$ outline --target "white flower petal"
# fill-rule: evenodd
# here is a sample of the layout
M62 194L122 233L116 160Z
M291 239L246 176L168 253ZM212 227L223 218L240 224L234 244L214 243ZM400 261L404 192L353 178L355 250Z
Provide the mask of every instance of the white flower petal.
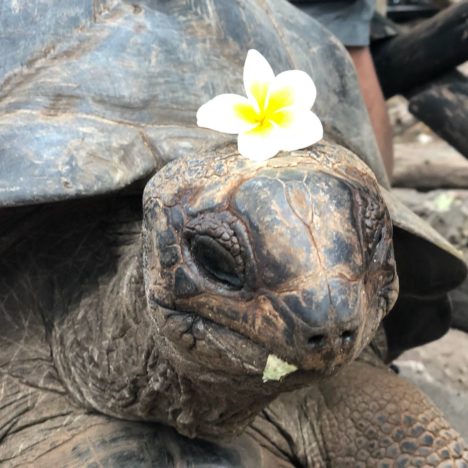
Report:
M289 110L291 117L288 123L277 128L277 132L276 139L279 140L278 144L282 151L293 151L307 147L319 141L323 138L323 127L318 117L312 111L298 110Z
M197 126L207 128L220 132L231 134L237 134L248 130L255 126L251 121L243 119L238 111L236 111L236 106L251 106L246 97L234 94L221 94L212 99L200 107L197 112Z
M279 151L292 151L306 147L320 140L323 135L323 128L317 116L310 111L316 96L316 88L311 78L304 72L297 70L286 71L275 77L271 67L263 56L257 51L252 49L248 52L244 68L244 82L247 98L233 94L224 94L216 97L200 107L197 113L197 122L199 126L209 128L223 133L238 134L238 149L241 154L255 161L263 161L275 156Z
M316 95L316 87L311 77L305 72L297 70L291 70L283 72L276 76L270 86L269 95L268 107L273 109L279 109L292 106L310 110L315 101Z
M271 67L267 60L256 49L252 49L248 51L244 67L243 76L244 86L247 96L252 103L256 103L258 111L262 109L268 94L268 90L271 82L274 80L275 76Z
M271 124L269 128L261 132L255 129L239 134L238 139L238 149L240 154L254 161L259 162L264 161L273 157L280 151L280 145L281 141L277 139L277 129Z

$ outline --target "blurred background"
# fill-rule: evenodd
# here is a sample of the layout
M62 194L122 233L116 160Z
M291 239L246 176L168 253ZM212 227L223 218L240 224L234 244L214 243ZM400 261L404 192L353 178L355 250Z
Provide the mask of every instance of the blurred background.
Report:
M394 170L392 178L393 192L404 202L461 250L468 263L468 62L464 62L452 71L448 71L436 78L434 82L405 96L397 94L386 101L394 134ZM466 320L468 308L468 280L452 294L454 313L453 328L441 339L428 345L410 351L401 356L396 363L401 374L416 383L440 406L457 429L468 439L468 333L468 324ZM425 20L444 10L446 16L456 3L459 9L467 4L458 0L389 0L378 0L378 10L396 23L402 31L408 32L425 24ZM458 11L454 19L468 36L466 9ZM455 114L427 106L432 96L432 106L444 106L444 101L438 97L445 97L446 104L455 108ZM459 134L448 138L446 127L452 127L451 132ZM465 43L451 45L446 42L445 47L466 47ZM433 129L419 119L418 115L429 123ZM458 118L461 122L450 122ZM459 145L457 139L465 142Z

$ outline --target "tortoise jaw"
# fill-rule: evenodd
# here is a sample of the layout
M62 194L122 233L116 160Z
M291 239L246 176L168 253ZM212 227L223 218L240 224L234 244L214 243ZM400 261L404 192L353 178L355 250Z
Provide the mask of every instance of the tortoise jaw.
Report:
M278 342L273 340L271 344L265 343L260 343L243 333L194 313L169 309L159 306L160 315L159 326L160 332L186 360L202 365L208 372L212 371L235 376L241 376L258 381L262 380L263 384L282 391L306 385L334 374L344 365L353 359L356 353L345 355L331 351L325 352L325 358L318 358L312 354L300 353L290 348L286 353L278 349ZM293 372L287 373L276 381L264 381L265 366L270 355L276 355L298 369Z
M160 332L185 359L203 365L207 370L213 370L234 375L261 376L269 353L265 347L246 336L214 321L194 313L169 309L159 306L159 316L158 323Z

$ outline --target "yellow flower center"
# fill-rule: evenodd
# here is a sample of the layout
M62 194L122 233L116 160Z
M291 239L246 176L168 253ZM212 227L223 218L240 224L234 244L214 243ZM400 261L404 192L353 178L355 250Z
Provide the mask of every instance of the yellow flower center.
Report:
M251 124L254 128L250 131L261 132L269 132L275 126L284 127L291 123L293 116L292 112L287 108L294 104L294 94L292 90L286 87L272 92L268 97L268 88L266 85L256 84L251 90L256 102L257 106L255 106L250 103L240 103L235 106L235 112L239 118Z

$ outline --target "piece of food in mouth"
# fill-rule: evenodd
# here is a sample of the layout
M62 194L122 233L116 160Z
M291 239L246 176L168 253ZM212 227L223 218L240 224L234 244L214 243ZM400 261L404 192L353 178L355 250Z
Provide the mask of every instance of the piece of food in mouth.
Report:
M293 364L288 363L277 356L273 354L269 354L267 359L262 378L263 382L272 381L276 381L281 380L285 376L296 371L298 368Z

